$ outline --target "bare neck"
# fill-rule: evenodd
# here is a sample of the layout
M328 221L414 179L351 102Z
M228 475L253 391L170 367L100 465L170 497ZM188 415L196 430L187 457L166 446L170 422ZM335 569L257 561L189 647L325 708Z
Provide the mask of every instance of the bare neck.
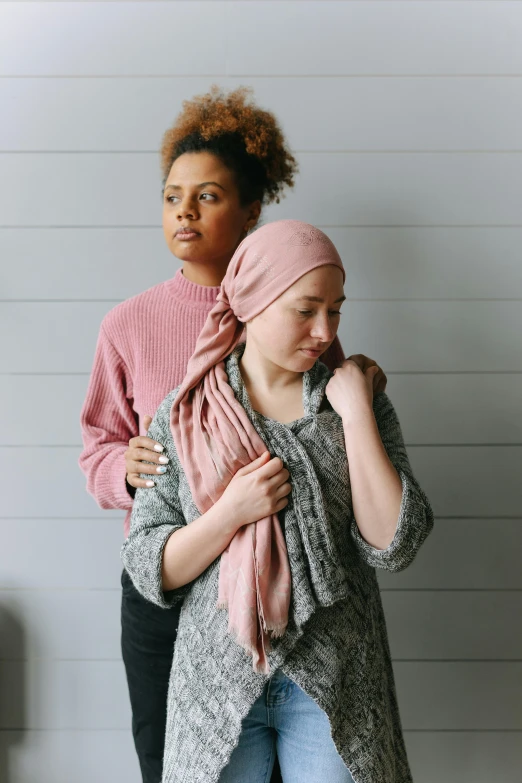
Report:
M195 262L184 261L182 269L183 275L187 280L196 284L204 286L219 287L225 275L230 259L220 263L209 265L200 264Z
M240 364L241 372L253 409L267 417L284 423L288 423L304 416L302 396L303 382L303 373L286 370L266 358L248 340Z

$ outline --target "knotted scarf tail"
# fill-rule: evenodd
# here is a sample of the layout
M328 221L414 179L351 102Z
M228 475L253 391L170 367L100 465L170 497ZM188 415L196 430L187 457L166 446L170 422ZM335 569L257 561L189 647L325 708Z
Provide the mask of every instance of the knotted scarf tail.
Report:
M221 556L218 601L217 607L229 610L228 630L235 640L246 652L252 656L253 668L257 673L269 674L268 654L271 648L270 639L282 636L287 627L288 606L281 612L282 607L276 612L270 605L270 597L268 590L272 589L277 592L281 590L281 580L288 583L282 592L288 600L290 576L284 567L279 548L284 540L276 516L246 527L237 538L235 543L238 548L243 548L243 553L241 558L242 566L238 568L236 563L238 551L230 552L234 547L233 542ZM250 617L246 624L241 622L241 615L237 615L238 599L242 596L243 602L250 592L253 599L248 612L248 605L244 604L243 618ZM238 590L238 576L245 578L248 573L247 584L243 584L242 589ZM265 600L271 612L277 614L277 618L269 616L265 610ZM257 534L261 535L263 545L258 548ZM275 552L272 547L272 542L276 543ZM245 558L250 561L250 568L245 561ZM275 525L277 532L273 538ZM265 584L261 584L263 574ZM283 549L286 555L286 549L283 542ZM273 583L269 582L273 575Z

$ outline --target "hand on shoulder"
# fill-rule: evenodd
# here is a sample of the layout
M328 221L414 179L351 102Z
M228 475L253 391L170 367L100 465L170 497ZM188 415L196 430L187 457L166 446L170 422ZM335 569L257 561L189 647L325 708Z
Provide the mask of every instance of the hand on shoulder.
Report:
M345 422L350 420L369 416L373 417L374 380L381 368L374 364L363 371L357 362L350 358L344 361L342 366L336 370L326 387L325 393L334 410Z

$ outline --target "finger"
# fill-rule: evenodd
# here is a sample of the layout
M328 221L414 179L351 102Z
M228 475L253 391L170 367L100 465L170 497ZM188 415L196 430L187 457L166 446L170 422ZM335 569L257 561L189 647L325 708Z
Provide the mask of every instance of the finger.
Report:
M148 415L145 415L143 421L143 426L146 432L149 430L151 422L152 422L152 417Z
M266 480L275 476L283 470L284 466L282 460L278 457L273 457L268 463L259 468L259 477Z
M285 467L283 469L267 480L267 482L270 488L276 488L288 482L290 475L289 471Z
M155 474L160 474L166 472L167 467L163 466L157 466L144 463L137 461L131 460L126 463L128 473L133 474L138 474L143 473L152 475Z
M283 483L279 488L275 494L276 499L279 500L287 496L291 493L292 489L291 484L289 483Z
M361 354L352 355L348 357L346 361L350 361L357 365L362 372L366 372L365 371L368 365L367 364L367 357Z
M280 511L288 505L288 498L281 498L283 499L279 500L274 510L274 514Z
M154 481L142 479L139 474L129 473L127 475L127 483L136 488L150 488L155 485Z
M380 379L382 372L378 367L373 374L373 376L368 376L372 378L372 388L374 395L375 395ZM372 370L375 368L371 368Z
M349 358L344 361L342 367L340 368L341 372L344 368L349 367L354 367L358 369L360 371L364 373L365 372L367 368L364 366L359 362L351 358Z
M150 438L146 436L138 436L129 440L129 446L132 448L144 448L148 450L153 450L157 452L163 452L164 448L163 446Z
M381 369L380 373L374 381L374 396L383 392L384 392L387 386L387 376Z
M367 378L371 378L373 380L377 376L381 369L377 366L373 366L368 368L367 368L364 374Z
M156 452L150 450L145 448L136 448L131 450L130 458L137 461L148 461L153 462L157 464L168 464L169 460L165 455L161 455Z
M268 451L265 451L261 456L257 458L248 465L243 467L237 471L235 475L239 475L243 476L251 473L258 469L270 460L270 455Z

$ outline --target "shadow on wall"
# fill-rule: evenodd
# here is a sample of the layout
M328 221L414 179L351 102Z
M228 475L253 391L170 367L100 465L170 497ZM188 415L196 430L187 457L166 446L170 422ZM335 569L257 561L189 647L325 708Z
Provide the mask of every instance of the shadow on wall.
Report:
M26 685L24 677L24 662L27 657L25 633L23 625L12 609L0 604L0 782L5 783L11 783L12 779L11 758L15 753L18 746L23 745L26 723L25 707L26 701Z

